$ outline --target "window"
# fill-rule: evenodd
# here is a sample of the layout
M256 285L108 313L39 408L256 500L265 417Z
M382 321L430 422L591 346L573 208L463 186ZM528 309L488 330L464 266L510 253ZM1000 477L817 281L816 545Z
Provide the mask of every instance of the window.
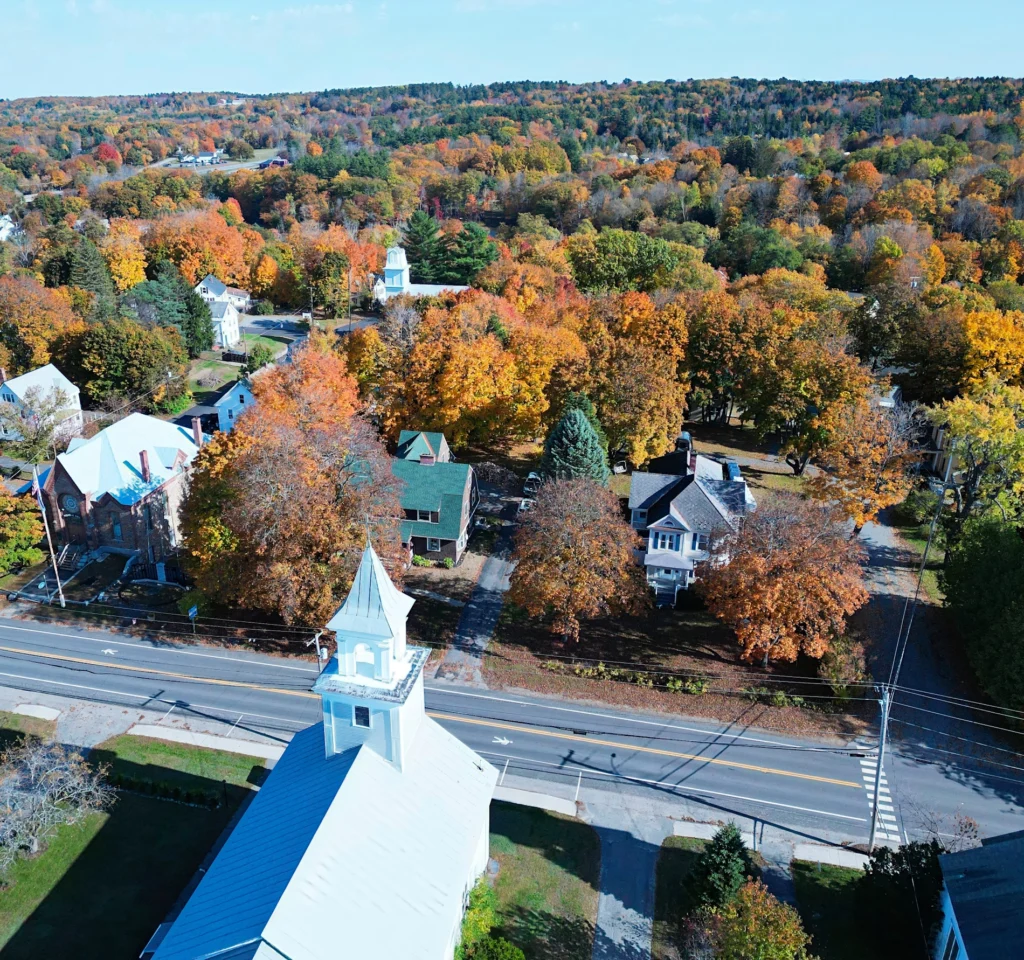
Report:
M427 538L427 552L440 552L441 548L441 541L437 538Z
M239 403L240 405L244 405L245 401L245 394L243 393L239 395Z
M110 518L111 522L111 536L113 540L118 541L122 540L122 535L120 519L117 514L111 514Z
M144 512L145 526L146 530L151 532L153 529L153 521L151 507L147 504L144 508Z
M417 520L425 522L431 522L431 511L417 510Z
M694 548L697 550L707 550L709 545L709 536L705 534L694 533Z
M368 707L362 706L354 706L353 711L353 722L355 726L367 728L371 727L370 716L370 711Z
M645 526L647 521L647 511L643 509L634 509L632 512L632 525L637 528Z
M674 550L678 549L678 535L673 533L669 533L662 531L656 531L654 535L654 548L660 550Z

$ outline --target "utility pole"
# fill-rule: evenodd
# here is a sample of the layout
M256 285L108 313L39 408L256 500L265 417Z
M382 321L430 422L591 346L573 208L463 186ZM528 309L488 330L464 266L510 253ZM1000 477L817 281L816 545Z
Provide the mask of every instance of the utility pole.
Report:
M869 854L873 851L878 820L879 810L879 792L886 744L890 702L889 690L888 686L882 686L881 693L880 706L881 710L880 727L880 737L877 762L873 789L872 812L868 850Z
M318 671L322 671L323 660L319 640L324 631L321 630L316 633L312 639L304 645L308 647L315 644L318 666Z
M33 481L32 488L39 505L46 534L52 566L55 576L61 609L66 606L65 600L60 579L58 567L54 551L51 534L41 490L38 479L37 467L33 464Z

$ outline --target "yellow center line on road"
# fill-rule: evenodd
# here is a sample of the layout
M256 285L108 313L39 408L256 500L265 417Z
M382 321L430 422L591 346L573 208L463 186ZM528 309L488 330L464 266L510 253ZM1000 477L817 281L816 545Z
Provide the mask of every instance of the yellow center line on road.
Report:
M860 783L733 761L608 740L587 736L546 730L509 723L431 712L427 712L431 717L442 720L483 726L541 736L647 753L752 771L770 775L783 776L862 790Z
M194 682L242 688L305 698L320 699L319 695L310 691L290 690L241 681L201 677L139 665L128 665L36 651L4 646L0 646L0 651L91 666L96 666L111 670L120 670L174 678Z
M854 782L722 759L603 739L594 737L540 729L536 727L427 711L427 715L435 719L518 732L531 735L617 748L751 771L771 775L782 776L862 790L862 784ZM108 670L118 670L172 678L186 681L240 688L310 699L320 699L319 695L310 691L290 690L242 681L201 677L139 665L130 665L4 646L0 646L0 652L98 667Z

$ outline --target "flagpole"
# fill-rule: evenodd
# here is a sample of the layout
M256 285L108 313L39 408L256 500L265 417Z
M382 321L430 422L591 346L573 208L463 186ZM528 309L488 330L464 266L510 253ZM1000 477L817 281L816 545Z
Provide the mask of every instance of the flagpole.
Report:
M44 526L46 533L50 556L55 577L61 608L66 606L53 546L51 532L47 520L47 516L41 488L39 484L36 465L33 465L33 486L41 512Z

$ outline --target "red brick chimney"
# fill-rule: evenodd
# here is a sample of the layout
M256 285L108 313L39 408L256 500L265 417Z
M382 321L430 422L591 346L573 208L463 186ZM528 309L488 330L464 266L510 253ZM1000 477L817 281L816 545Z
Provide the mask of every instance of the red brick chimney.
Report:
M151 473L147 449L140 452L140 457L142 478L145 483L151 482Z
M194 441L197 447L202 447L203 443L203 435L201 418L197 416L191 418L191 421Z
M8 379L5 367L0 367L0 385Z

